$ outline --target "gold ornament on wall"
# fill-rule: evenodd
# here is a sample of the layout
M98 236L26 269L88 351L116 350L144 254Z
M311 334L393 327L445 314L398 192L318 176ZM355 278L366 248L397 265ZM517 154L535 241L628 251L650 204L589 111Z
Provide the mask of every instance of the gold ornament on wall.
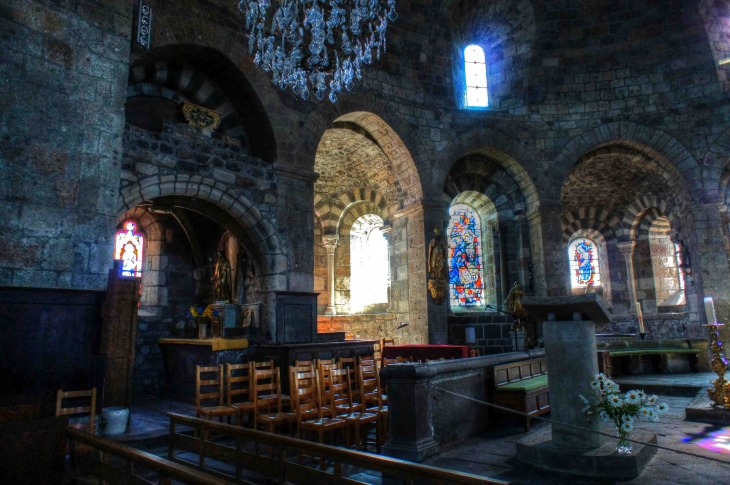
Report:
M212 131L216 129L221 124L221 115L217 112L185 101L182 106L182 112L188 124L205 130Z
M447 275L447 247L440 229L434 227L434 236L429 244L428 261L428 270L430 277L428 281L428 288L434 301L439 304L444 298L448 288Z

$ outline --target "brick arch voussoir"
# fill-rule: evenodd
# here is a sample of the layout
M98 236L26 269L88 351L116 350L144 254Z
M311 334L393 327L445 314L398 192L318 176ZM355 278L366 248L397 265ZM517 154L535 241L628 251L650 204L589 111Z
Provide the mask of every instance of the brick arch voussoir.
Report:
M361 200L353 203L346 207L338 223L337 232L338 236L344 236L349 235L352 226L357 220L359 218L365 215L374 214L380 217L387 226L390 222L384 213L384 208L371 201L365 200Z
M673 228L678 222L678 219L675 207L667 201L653 196L645 196L631 203L625 210L622 222L623 234L629 240L635 240L639 234L640 225L646 214L652 211L656 211L658 217L666 217Z
M258 209L236 188L229 187L225 184L198 176L177 175L175 176L153 177L155 184L144 180L121 190L121 203L117 214L122 214L144 202L160 197L173 196L180 196L203 200L219 207L246 230L252 241L259 244L263 254L283 254L274 228L269 222L265 220Z
M612 145L630 147L657 161L661 168L670 173L675 171L679 179L682 195L693 201L703 193L700 165L692 155L682 144L669 134L660 130L629 122L614 122L599 126L575 137L567 143L549 166L547 172L548 179L554 180L558 187L564 186L570 171L586 153L601 147Z
M531 213L537 210L541 205L540 195L535 180L544 180L541 167L527 148L519 142L496 130L489 128L480 128L471 131L446 144L439 154L435 164L434 175L432 187L433 193L440 193L455 163L466 156L474 154L484 154L499 164L519 188L521 195L524 199L527 213Z
M618 240L618 229L620 228L621 220L620 216L599 207L587 207L565 214L561 217L562 237L564 242L568 242L578 230L590 229L599 232L604 238L606 242L614 242Z

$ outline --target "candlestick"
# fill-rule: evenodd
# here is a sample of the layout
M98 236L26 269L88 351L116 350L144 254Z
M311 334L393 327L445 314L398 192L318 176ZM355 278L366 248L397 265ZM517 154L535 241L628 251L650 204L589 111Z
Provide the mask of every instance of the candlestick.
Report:
M644 324L642 311L641 304L638 300L636 303L637 313L639 325L639 333L643 334L646 333Z
M709 325L717 325L717 320L712 297L705 297L704 299L705 311L706 309L707 323Z

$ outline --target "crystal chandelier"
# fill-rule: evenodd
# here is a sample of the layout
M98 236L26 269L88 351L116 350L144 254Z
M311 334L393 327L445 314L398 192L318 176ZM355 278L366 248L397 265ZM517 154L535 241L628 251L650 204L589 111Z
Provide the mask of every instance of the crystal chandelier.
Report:
M381 50L385 53L386 43L385 37L388 21L396 21L395 0L280 0L240 0L239 9L244 15L248 34L249 54L255 54L254 63L272 74L272 82L284 90L290 87L295 94L305 100L309 98L310 86L318 100L322 100L326 94L329 86L329 98L332 103L336 102L338 93L353 89L353 78L362 79L361 64L371 65L374 53L376 59L380 59Z

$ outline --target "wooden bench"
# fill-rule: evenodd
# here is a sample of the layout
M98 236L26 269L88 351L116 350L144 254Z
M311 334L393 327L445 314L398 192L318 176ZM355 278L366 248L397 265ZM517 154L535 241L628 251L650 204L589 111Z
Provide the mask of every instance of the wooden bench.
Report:
M643 361L640 357L650 355L656 355L660 356L659 369L662 373L686 373L691 371L696 365L694 357L700 353L700 349L686 348L635 348L631 349L613 349L609 351L611 359L621 357L632 357L629 367L629 373L654 372L653 366L651 362ZM676 354L685 355L689 356L689 359L676 359Z
M530 430L530 418L547 413L550 409L546 362L544 358L499 365L494 367L494 381L495 385L494 400L495 404L529 414L524 419L524 428L526 432Z

